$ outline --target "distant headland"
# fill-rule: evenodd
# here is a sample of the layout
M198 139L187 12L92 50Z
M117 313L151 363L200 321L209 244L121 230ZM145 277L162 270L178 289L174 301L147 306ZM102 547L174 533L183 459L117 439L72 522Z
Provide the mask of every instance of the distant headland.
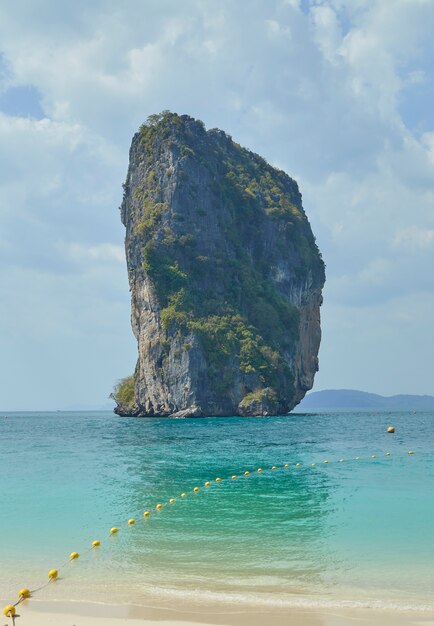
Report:
M305 411L327 409L362 409L385 410L434 410L434 396L426 395L416 395L402 394L390 396L384 396L357 390L342 389L336 390L330 390L312 392L306 396L296 408L298 412Z

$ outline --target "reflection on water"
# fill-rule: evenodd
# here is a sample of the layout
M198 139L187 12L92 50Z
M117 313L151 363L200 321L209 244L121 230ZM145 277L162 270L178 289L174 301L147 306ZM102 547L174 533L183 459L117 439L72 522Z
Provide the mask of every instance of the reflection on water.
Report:
M106 413L15 414L1 423L2 437L12 443L4 452L0 488L0 517L0 596L7 587L35 583L74 549L82 552L94 538L104 539L112 525L120 525L121 533L68 569L64 584L50 586L45 597L91 597L124 600L129 589L139 593L156 587L224 592L335 597L374 598L384 588L391 600L405 597L406 603L428 598L434 583L429 552L434 550L434 532L432 527L434 474L429 433L433 417L429 414L374 414L363 412L248 419L121 419ZM394 422L397 436L385 435L386 424ZM418 450L414 458L396 453L411 448ZM238 479L214 483L215 476L225 478L237 473ZM132 516L137 518L136 526L128 527L125 521ZM151 519L143 520L143 510L153 509ZM157 501L166 504L160 513L154 512ZM198 494L190 493L196 484L201 488ZM189 491L188 498L179 498L182 491ZM390 457L383 456L386 449L392 452Z
M207 588L212 590L285 588L308 586L321 581L322 562L330 561L332 557L322 539L322 521L327 511L329 477L326 473L294 467L296 461L302 461L300 445L310 447L312 442L300 431L299 443L277 428L267 429L268 421L228 420L177 421L157 420L128 421L125 429L117 432L117 454L136 446L135 454L122 459L125 470L116 491L122 492L126 511L153 508L158 501L166 502L174 496L177 502L156 515L129 538L129 565L132 574L135 569L150 584ZM228 477L240 473L237 481L225 480L219 484L214 483L215 476ZM145 444L137 444L137 426ZM196 484L202 490L194 496L191 492ZM280 463L279 470L270 471L273 463ZM182 491L190 492L188 498L179 498ZM283 462L292 463L292 468L283 469ZM266 470L260 474L255 470L261 466ZM212 487L203 486L208 480L213 482ZM248 477L243 475L244 470L252 471Z

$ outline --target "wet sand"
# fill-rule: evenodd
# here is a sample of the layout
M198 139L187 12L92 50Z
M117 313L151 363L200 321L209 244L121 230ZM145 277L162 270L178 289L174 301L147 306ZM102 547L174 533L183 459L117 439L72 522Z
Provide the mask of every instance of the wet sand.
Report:
M257 606L250 608L213 604L187 605L183 604L182 608L127 605L114 605L91 603L65 602L44 602L33 600L17 607L17 613L20 617L16 619L17 626L203 626L344 626L434 626L434 612L402 611L350 608L328 609L273 609L259 610Z

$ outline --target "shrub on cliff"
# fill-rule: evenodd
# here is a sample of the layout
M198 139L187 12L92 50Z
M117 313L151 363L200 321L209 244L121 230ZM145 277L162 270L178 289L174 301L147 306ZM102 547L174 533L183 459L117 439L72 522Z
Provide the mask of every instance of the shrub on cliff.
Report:
M118 381L109 397L114 400L117 404L122 407L126 410L129 410L133 407L135 398L134 385L134 377L135 376L131 375Z

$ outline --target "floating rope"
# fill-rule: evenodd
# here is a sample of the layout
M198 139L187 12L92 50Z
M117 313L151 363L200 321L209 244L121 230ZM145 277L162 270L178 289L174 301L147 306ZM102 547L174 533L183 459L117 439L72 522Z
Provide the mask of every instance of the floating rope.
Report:
M7 605L4 609L4 615L12 619L13 626L15 626L16 612L16 607L21 603L57 580L59 575L59 570L65 567L80 557L79 553L75 551L70 553L69 558L56 569L51 569L48 573L48 581L34 589L22 588L18 593L18 600L13 604ZM286 470L290 468L314 468L322 464L327 465L331 463L328 459L324 459L321 463L312 463L309 465L304 465L300 462L293 464L286 463L280 467L273 465L268 470L260 467L255 470L246 470L239 475L235 474L225 478L217 477L212 481L205 481L204 487L209 488L214 483L220 483L224 481L236 480L240 477L247 477L254 474L261 474L267 471ZM89 548L83 552L86 554L100 547L102 542L106 541L112 536L119 532L119 527L112 527L109 532L106 538L102 540L95 539ZM391 457L391 453L387 452L380 457L374 453L369 457L357 457L349 459L342 458L335 462L342 463L352 461L370 460L387 457ZM188 493L197 494L201 489L196 485L192 490L180 493L180 497L187 497ZM158 503L154 506L156 511L161 511L165 505L162 503ZM134 526L136 522L135 518L129 518L127 522L127 526ZM151 517L151 511L147 510L143 512L143 516L146 520ZM166 505L176 503L176 498L170 498ZM412 455L415 453L410 450L405 455Z

